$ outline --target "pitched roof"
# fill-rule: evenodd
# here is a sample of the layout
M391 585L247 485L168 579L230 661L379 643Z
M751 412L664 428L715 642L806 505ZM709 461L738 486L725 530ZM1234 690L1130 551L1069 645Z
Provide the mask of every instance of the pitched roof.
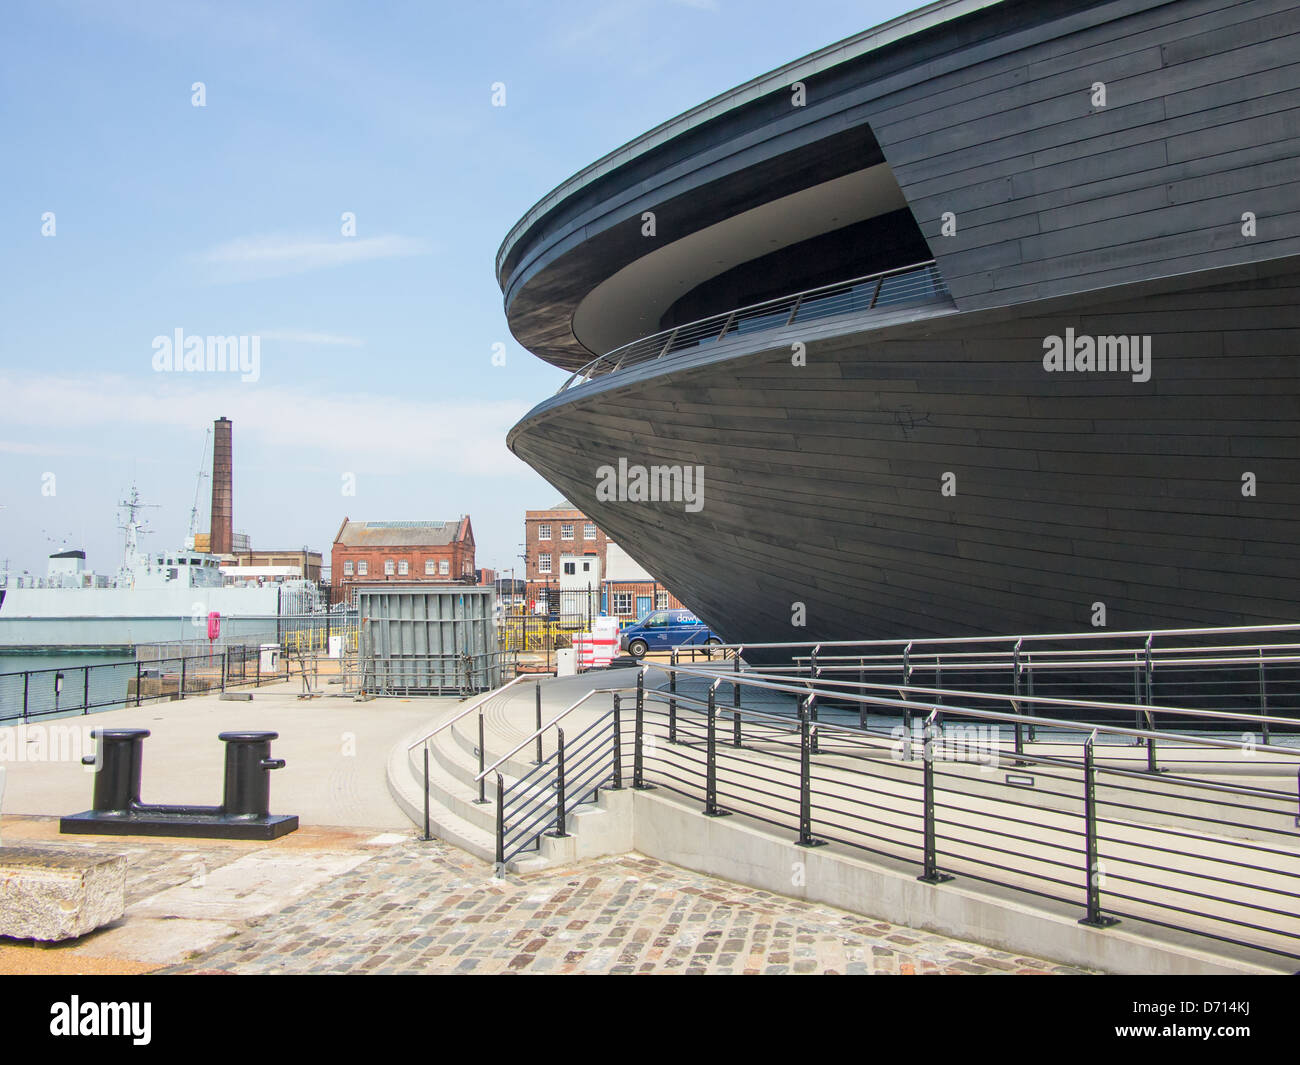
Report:
M334 542L343 546L366 547L446 546L465 539L469 524L467 518L448 521L388 521L370 522L345 520Z

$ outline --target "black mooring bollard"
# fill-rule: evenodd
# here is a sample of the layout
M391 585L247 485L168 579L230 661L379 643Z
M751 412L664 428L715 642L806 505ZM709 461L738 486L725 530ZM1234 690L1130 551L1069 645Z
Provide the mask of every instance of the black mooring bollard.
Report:
M218 738L226 744L224 787L222 810L228 818L259 819L269 816L270 770L285 768L285 760L269 758L271 742L278 738L278 733L268 731L222 732Z
M143 740L151 734L149 729L122 728L118 729L94 729L91 734L97 742L97 754L83 757L82 762L86 765L98 765L94 782L92 808L98 815L124 817L141 804L140 797L142 770Z
M269 772L286 766L283 759L270 758L270 745L279 735L270 731L226 732L218 736L226 744L223 804L219 807L141 803L143 741L151 732L145 729L102 729L93 731L98 743L97 756L82 759L84 764L97 766L91 810L61 818L60 829L62 833L136 835L272 840L299 828L298 816L269 814Z

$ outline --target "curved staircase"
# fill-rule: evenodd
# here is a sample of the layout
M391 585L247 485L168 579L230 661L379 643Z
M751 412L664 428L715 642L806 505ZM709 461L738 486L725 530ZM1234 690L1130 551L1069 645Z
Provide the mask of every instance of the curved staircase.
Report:
M496 788L494 775L485 779L484 802L479 802L478 713L470 713L423 744L419 742L431 729L464 711L464 702L444 706L438 716L402 738L390 751L386 773L390 795L421 832L424 826L424 749L428 747L429 833L493 864L496 852ZM506 872L528 872L581 858L625 852L631 848L631 816L625 805L628 793L601 789L597 800L571 809L566 820L567 837L540 836L538 850L525 850L506 862ZM529 736L535 725L534 685L524 683L509 691L498 691L482 706L488 765ZM575 699L591 689L619 681L590 675L572 678L546 678L547 718L555 713L555 697ZM507 786L514 783L534 769L535 749L531 744L499 767ZM553 728L544 740L544 756L549 756L554 748ZM576 720L572 722L575 732L583 726Z

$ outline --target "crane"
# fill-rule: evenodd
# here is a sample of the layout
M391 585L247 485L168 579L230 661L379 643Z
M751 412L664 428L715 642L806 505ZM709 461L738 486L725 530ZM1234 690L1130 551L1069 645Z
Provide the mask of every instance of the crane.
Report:
M193 537L198 533L198 526L199 502L201 497L204 478L208 477L207 468L208 444L213 429L208 428L205 432L203 452L197 477L195 494L190 519L188 534L190 538L189 544L193 544Z

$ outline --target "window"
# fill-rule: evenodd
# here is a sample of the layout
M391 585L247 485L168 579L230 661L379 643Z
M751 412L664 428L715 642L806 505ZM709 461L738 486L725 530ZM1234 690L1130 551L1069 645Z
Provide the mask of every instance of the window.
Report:
M539 524L538 529L538 536L539 540L551 540L551 524Z
M655 605L657 610L665 610L669 609L669 594L665 591L660 591L656 593L656 601Z
M384 571L385 575L394 575L394 560L389 559L384 562Z
M550 553L540 553L538 559L538 569L540 573L548 574L552 572L552 557Z
M354 566L353 561L349 560L344 562L344 576L352 576L354 571Z
M409 561L404 559L399 561L398 568L399 575L407 575L409 572Z
M563 573L566 575L576 575L576 563L572 561L565 561L562 563L563 569Z
M357 564L357 574L363 576L368 574L368 560L360 560Z
M631 592L616 592L614 596L614 613L619 616L630 616L633 612L633 596Z
M561 540L574 540L574 523L561 523Z
M439 575L449 575L449 560L445 559L439 559Z
M430 576L436 575L436 560L432 559L427 559L425 563L425 575Z
M589 540L595 540L597 537L597 530L595 524L587 521L584 526L584 539Z

